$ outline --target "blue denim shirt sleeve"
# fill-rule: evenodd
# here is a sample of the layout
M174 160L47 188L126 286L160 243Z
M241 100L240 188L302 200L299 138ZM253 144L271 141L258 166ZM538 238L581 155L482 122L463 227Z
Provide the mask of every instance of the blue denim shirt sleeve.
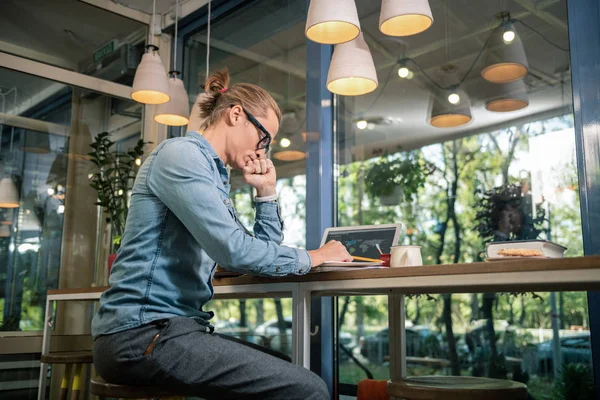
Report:
M311 269L310 258L305 250L281 246L273 240L265 228L271 212L257 208L258 229L259 233L256 238L249 235L236 223L224 201L213 177L213 171L209 163L214 161L209 159L198 146L190 146L189 142L174 142L166 144L157 152L147 177L147 188L164 203L169 209L184 225L211 258L228 269L262 275L278 276L290 274L305 274Z
M255 237L265 240L272 241L280 244L283 240L283 224L279 212L279 206L277 202L256 202L256 209L254 229L254 233Z

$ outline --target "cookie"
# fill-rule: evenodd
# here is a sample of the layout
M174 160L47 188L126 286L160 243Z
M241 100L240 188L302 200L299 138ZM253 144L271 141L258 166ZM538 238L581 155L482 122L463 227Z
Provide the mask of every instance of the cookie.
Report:
M503 249L499 251L498 250L498 255L513 257L536 257L543 256L543 253L541 251L533 249Z

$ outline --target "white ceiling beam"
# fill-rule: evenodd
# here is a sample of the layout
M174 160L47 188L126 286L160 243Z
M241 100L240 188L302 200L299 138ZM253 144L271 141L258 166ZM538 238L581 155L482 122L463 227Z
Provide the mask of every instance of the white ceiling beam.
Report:
M30 118L0 112L0 124L39 132L63 136L68 136L70 131L68 126Z
M34 61L15 56L0 51L0 67L2 67L28 74L41 77L108 95L125 99L130 100L131 87L93 77Z
M110 0L78 0L80 1L96 7L125 17L142 23L148 25L151 23L151 15L142 12L122 5L114 2Z
M30 49L25 47L2 41L0 41L0 51L12 54L26 58L41 61L54 66L60 67L71 70L75 70L77 66L75 62L72 62L68 60L45 53Z

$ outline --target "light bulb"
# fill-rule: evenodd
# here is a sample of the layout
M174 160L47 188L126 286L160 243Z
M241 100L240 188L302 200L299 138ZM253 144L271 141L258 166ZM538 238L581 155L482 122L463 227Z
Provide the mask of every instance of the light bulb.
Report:
M510 43L514 40L516 35L514 31L511 26L508 26L504 31L503 35L503 39L506 44Z
M361 120L357 121L356 125L358 129L363 130L367 128L368 122L365 120Z
M456 92L452 92L448 97L448 101L452 104L458 104L460 101L460 97Z
M280 142L281 147L286 148L290 146L291 145L291 141L289 139L285 138L282 138Z
M122 194L124 193L122 189L119 189L118 194L120 196L124 195Z
M142 162L140 158L136 158L135 163L138 167L139 166L143 163Z
M398 73L399 77L404 79L408 77L409 76L411 71L408 68L404 67L400 67L402 68L399 68Z

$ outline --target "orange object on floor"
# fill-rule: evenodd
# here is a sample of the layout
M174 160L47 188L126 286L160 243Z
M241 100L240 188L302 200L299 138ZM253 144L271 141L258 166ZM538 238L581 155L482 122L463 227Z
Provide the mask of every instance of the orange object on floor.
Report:
M364 379L360 381L359 380L358 385L357 400L390 400L390 397L387 393L387 380L380 380Z

